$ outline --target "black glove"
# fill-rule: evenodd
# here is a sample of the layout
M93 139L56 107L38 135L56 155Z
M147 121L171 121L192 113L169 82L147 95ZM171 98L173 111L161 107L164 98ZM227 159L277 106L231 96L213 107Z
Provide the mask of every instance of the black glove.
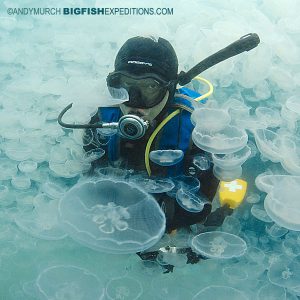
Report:
M231 215L233 211L228 205L225 205L217 209L208 216L204 224L202 225L207 226L213 226L218 227L222 225L226 216Z

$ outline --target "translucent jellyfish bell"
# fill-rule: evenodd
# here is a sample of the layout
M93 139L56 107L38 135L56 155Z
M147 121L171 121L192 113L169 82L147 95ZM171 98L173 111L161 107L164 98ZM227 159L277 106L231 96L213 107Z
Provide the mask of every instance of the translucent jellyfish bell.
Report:
M284 256L279 256L277 260L272 263L269 269L267 274L270 281L272 283L276 285L290 289L294 289L295 288L300 287L300 264L297 258L292 259Z
M109 281L106 287L106 294L108 298L113 300L115 299L132 300L139 299L141 296L143 292L143 288L140 282L137 280L133 278L129 277L120 277L118 278L114 278Z
M200 212L204 209L204 205L210 202L204 196L202 197L188 191L186 191L181 188L177 191L176 196L176 200L179 205L186 210L190 212Z
M184 155L183 151L181 150L156 150L150 152L150 160L156 164L160 165L161 166L170 166L175 165L181 161L183 159Z
M194 126L200 127L202 131L214 132L219 131L225 128L229 124L231 120L230 116L226 110L217 109L209 108L200 108L194 110L191 116L191 120Z
M249 300L243 292L237 289L231 287L225 286L216 286L212 285L205 288L198 292L192 299L193 300L199 300L220 299L241 300Z
M300 203L298 200L300 192L300 176L280 175L267 175L263 176L258 176L255 182L258 188L267 193L264 203L265 210L268 215L276 224L280 226L291 230L300 231L300 222L299 218L300 210Z
M215 166L217 166L223 169L227 169L228 170L233 169L242 165L248 158L251 154L251 148L247 146L236 152L228 154L223 155L217 154L213 154L212 157Z
M235 235L224 232L218 231L208 232L202 233L196 236L192 239L191 246L193 250L202 255L209 258L230 259L235 257L239 257L244 255L247 249L247 245L245 241L239 237Z
M266 129L257 129L254 133L254 135L257 147L262 154L268 159L275 163L280 162L282 156L281 149L282 145L282 141L279 135L276 133L270 130Z
M215 132L208 132L202 131L201 127L196 126L193 131L192 136L193 141L197 147L203 150L211 153L220 154L228 154L233 152L237 152L246 146L248 140L248 136L245 130L241 129L237 127L228 125L219 131Z
M53 266L46 269L41 272L38 277L36 281L36 285L38 293L39 293L38 297L40 300L42 295L43 299L93 299L98 300L103 299L104 295L104 286L97 276L85 269L70 265L62 265L58 266Z
M175 187L175 185L171 179L166 178L158 179L154 179L146 178L136 175L138 176L134 176L130 177L130 182L132 182L136 184L140 187L145 191L151 194L162 193L170 191Z
M158 204L152 196L146 193L135 185L123 181L101 180L82 183L76 185L67 192L62 199L59 206L59 211L62 223L65 230L73 239L86 246L99 251L121 254L134 253L148 249L158 241L164 233L165 229L165 216Z

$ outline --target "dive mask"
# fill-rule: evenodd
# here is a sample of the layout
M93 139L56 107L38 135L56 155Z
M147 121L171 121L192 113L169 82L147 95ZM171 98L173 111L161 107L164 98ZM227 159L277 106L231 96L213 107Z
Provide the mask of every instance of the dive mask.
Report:
M139 76L130 74L126 72L111 72L107 77L107 83L108 89L113 88L122 88L126 89L129 95L129 101L123 103L127 106L137 108L151 108L155 106L162 101L171 82L167 82L157 75L156 74L148 73Z

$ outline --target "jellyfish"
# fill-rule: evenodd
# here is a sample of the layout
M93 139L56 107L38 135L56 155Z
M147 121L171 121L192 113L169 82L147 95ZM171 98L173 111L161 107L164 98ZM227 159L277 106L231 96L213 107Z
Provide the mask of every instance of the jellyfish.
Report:
M106 294L109 300L110 299L118 299L127 300L125 299L134 300L139 299L143 293L143 288L140 282L137 280L133 278L129 277L117 277L119 278L114 278L110 280L106 286Z
M45 269L39 274L36 280L36 285L38 294L38 298L42 297L48 299L68 299L77 300L92 299L99 300L104 298L104 288L103 284L96 275L85 269L76 266L70 265L58 265L56 266L52 266Z
M23 161L29 159L31 155L32 151L30 146L23 142L19 141L11 140L13 141L6 142L4 145L4 150L7 157L15 161Z
M268 215L264 209L262 205L258 204L254 204L251 208L251 214L257 219L263 222L267 223L271 223L273 222L271 218Z
M18 164L18 167L21 172L26 173L30 173L36 170L37 168L37 162L28 160L27 161L23 161Z
M257 294L258 298L258 300L273 299L286 299L286 291L284 288L268 283L260 288Z
M223 155L217 154L213 154L212 157L214 165L222 169L229 170L231 170L241 166L248 158L251 154L251 150L250 147L246 146L245 147L238 151L233 153Z
M173 189L168 192L167 191L168 196L173 197L171 198L176 198L177 191L180 189L184 190L182 191L187 191L192 193L196 193L200 188L200 181L196 178L192 176L187 176L182 175L172 178L173 183L174 181L175 186Z
M157 243L165 232L165 216L155 199L137 186L121 180L104 179L102 180L81 182L77 184L66 193L60 202L59 209L60 218L63 225L64 229L73 239L86 246L99 251L111 253L122 254L134 253L145 250Z
M281 122L282 122L281 117L279 111L266 107L258 107L257 109L256 107L255 113L259 121L261 121L266 124L266 127L276 127L280 126Z
M265 229L266 233L271 237L276 239L281 237L285 235L288 231L288 229L281 227L274 223L272 224L268 224Z
M179 205L184 209L190 212L200 212L204 209L204 205L208 203L210 203L206 197L202 196L202 197L195 194L191 192L183 190L181 187L177 192L176 195L176 200Z
M160 165L161 166L170 166L178 164L183 158L184 156L184 154L182 150L156 150L150 152L150 160L156 164Z
M246 271L242 268L239 266L228 266L230 267L225 267L223 270L223 274L232 282L239 282L247 279L248 277L248 275Z
M90 162L100 159L103 155L104 157L105 152L106 151L101 148L98 148L87 151L84 155L83 160L88 163L92 163Z
M251 193L246 197L246 201L251 204L255 204L259 202L260 202L260 195L257 193Z
M202 128L197 126L193 129L192 137L193 141L197 147L205 151L216 154L228 154L233 152L237 152L246 146L248 140L248 136L244 129L241 129L235 126L228 125L222 129L216 132L207 131L203 131Z
M194 126L198 126L202 131L216 132L221 130L230 123L231 119L230 116L226 110L217 109L211 108L199 108L194 110L191 116L191 120Z
M157 179L153 179L141 177L140 175L136 175L138 176L134 176L130 177L129 181L135 183L145 191L151 194L160 193L162 193L170 191L175 187L175 185L172 180L167 178Z
M268 192L264 202L264 208L268 215L276 224L280 226L291 230L300 231L300 222L299 218L300 208L300 204L298 200L298 196L300 192L300 176L278 175L269 175L256 179L256 185L261 189Z
M205 288L199 291L192 299L195 300L206 300L210 299L239 300L249 300L249 298L241 291L237 289L231 287L225 286L221 286L213 285Z
M257 129L254 133L254 135L257 147L259 150L263 155L265 157L275 163L280 162L282 158L282 150L281 152L282 144L282 140L278 134L268 129Z
M32 209L31 209L21 210L14 215L15 222L20 229L25 232L33 236L41 239L50 240L58 240L62 239L66 237L66 233L62 229L59 222L58 217L58 200L54 200L49 198L44 194L40 194L33 198L32 205L33 205Z
M31 184L31 179L23 175L15 175L17 176L13 176L11 180L11 183L14 188L18 190L25 190L30 188Z
M0 180L8 180L15 176L16 175L18 171L17 164L9 159L5 158L0 158Z
M282 255L278 257L276 261L272 263L268 271L267 275L271 283L272 283L279 286L290 289L300 288L300 264L297 258L286 257Z
M235 235L224 232L215 231L213 232L208 232L202 233L196 236L192 240L191 245L192 249L198 253L206 257L211 258L215 258L230 259L234 257L239 257L244 255L247 249L247 246L245 241L239 237Z

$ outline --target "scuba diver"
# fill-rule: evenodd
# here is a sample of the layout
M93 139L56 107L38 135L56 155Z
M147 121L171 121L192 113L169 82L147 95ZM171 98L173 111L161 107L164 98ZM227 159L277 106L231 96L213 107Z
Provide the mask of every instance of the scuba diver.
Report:
M111 166L117 168L143 172L147 171L148 175L155 178L195 178L200 181L199 195L207 200L201 212L192 212L185 209L177 203L176 199L164 193L154 195L166 216L166 232L170 233L179 228L186 227L199 223L205 226L221 226L226 216L231 215L233 208L229 201L212 212L212 202L218 190L219 180L214 176L210 153L205 152L194 145L191 138L194 127L190 119L194 107L195 99L199 99L200 94L184 86L200 73L219 62L244 51L248 51L257 46L259 39L256 34L249 34L204 60L187 72L178 72L178 60L174 49L166 39L149 37L134 37L127 40L117 53L114 65L114 71L108 74L106 81L109 91L113 94L115 90L125 89L129 97L128 101L113 107L100 107L88 125L77 125L67 124L62 121L62 116L72 105L65 108L58 118L59 123L66 128L90 128L98 140L84 147L85 151L91 151L100 142L101 146L105 151L105 155L92 163L91 174L99 167ZM183 159L175 165L167 166L161 166L150 161L149 153L156 150L180 150L183 154ZM201 257L192 252L190 248L182 250L187 254L188 263L197 263ZM98 128L117 128L120 133L108 137L100 134ZM145 253L138 253L142 259L156 259L158 251ZM203 162L201 168L194 166L195 157ZM206 99L202 97L199 102L205 103ZM171 265L167 271L172 271Z

